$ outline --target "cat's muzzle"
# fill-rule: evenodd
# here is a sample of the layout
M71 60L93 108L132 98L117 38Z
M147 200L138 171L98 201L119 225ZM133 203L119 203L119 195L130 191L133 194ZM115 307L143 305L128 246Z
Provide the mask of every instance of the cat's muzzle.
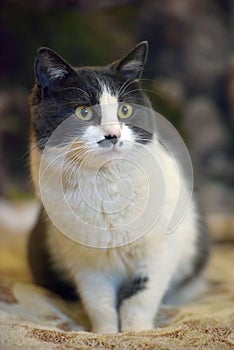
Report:
M111 145L109 144L115 145L118 141L119 140L115 135L111 136L113 135L107 135L109 136L105 136L104 138L97 142L101 147L108 147Z

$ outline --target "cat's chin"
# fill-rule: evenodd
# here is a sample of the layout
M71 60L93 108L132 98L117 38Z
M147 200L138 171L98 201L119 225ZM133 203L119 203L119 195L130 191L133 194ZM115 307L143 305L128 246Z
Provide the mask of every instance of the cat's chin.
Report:
M93 152L93 156L89 159L91 160L85 165L92 168L101 167L106 165L110 162L119 159L123 159L130 152L131 148L132 147L120 148L122 147L118 147L114 146L116 147L110 147L103 149L97 149Z
M107 148L101 148L96 151L96 156L99 157L107 157L113 158L121 156L123 156L129 152L131 148L129 144L127 147L125 147L117 145L113 146L111 146Z

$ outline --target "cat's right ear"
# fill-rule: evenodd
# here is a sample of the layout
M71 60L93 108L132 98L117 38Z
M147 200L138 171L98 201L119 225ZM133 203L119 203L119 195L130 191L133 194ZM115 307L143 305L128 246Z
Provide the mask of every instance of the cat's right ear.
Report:
M35 73L36 81L39 86L43 88L48 87L53 87L62 82L63 79L74 73L72 67L66 62L57 54L52 50L48 48L42 47L37 52L35 63Z

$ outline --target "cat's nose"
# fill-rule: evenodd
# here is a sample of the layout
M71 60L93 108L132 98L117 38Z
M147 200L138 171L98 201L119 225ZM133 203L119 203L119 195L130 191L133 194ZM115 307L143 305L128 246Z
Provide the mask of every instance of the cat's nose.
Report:
M114 145L118 142L118 137L115 135L110 135L112 134L105 136L105 139L108 140Z
M107 139L116 138L120 138L121 136L121 127L117 125L109 125L102 127L102 130L104 135Z

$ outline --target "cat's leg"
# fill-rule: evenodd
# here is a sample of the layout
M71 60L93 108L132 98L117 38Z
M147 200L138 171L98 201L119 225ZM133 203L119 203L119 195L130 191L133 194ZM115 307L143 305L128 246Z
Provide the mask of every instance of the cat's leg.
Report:
M53 291L61 295L64 299L69 300L77 300L78 298L76 287L69 278L65 271L62 267L57 267L52 264L52 259L49 247L47 243L47 231L48 231L45 220L45 214L42 209L41 211L36 224L32 230L29 236L28 243L28 259L31 271L34 279L36 283Z
M122 332L133 331L139 331L152 329L154 326L153 322L156 313L160 304L162 298L168 286L171 274L171 272L167 271L167 267L164 269L150 270L142 272L137 278L133 280L134 287L132 292L123 295L124 298L121 303L119 311L120 315L120 327Z
M79 293L81 297L82 301L90 320L92 328L92 332L97 333L105 334L112 333L118 333L119 329L119 323L117 310L116 303L116 288L115 284L111 278L103 273L91 271L85 271L85 273L80 274L77 280Z

